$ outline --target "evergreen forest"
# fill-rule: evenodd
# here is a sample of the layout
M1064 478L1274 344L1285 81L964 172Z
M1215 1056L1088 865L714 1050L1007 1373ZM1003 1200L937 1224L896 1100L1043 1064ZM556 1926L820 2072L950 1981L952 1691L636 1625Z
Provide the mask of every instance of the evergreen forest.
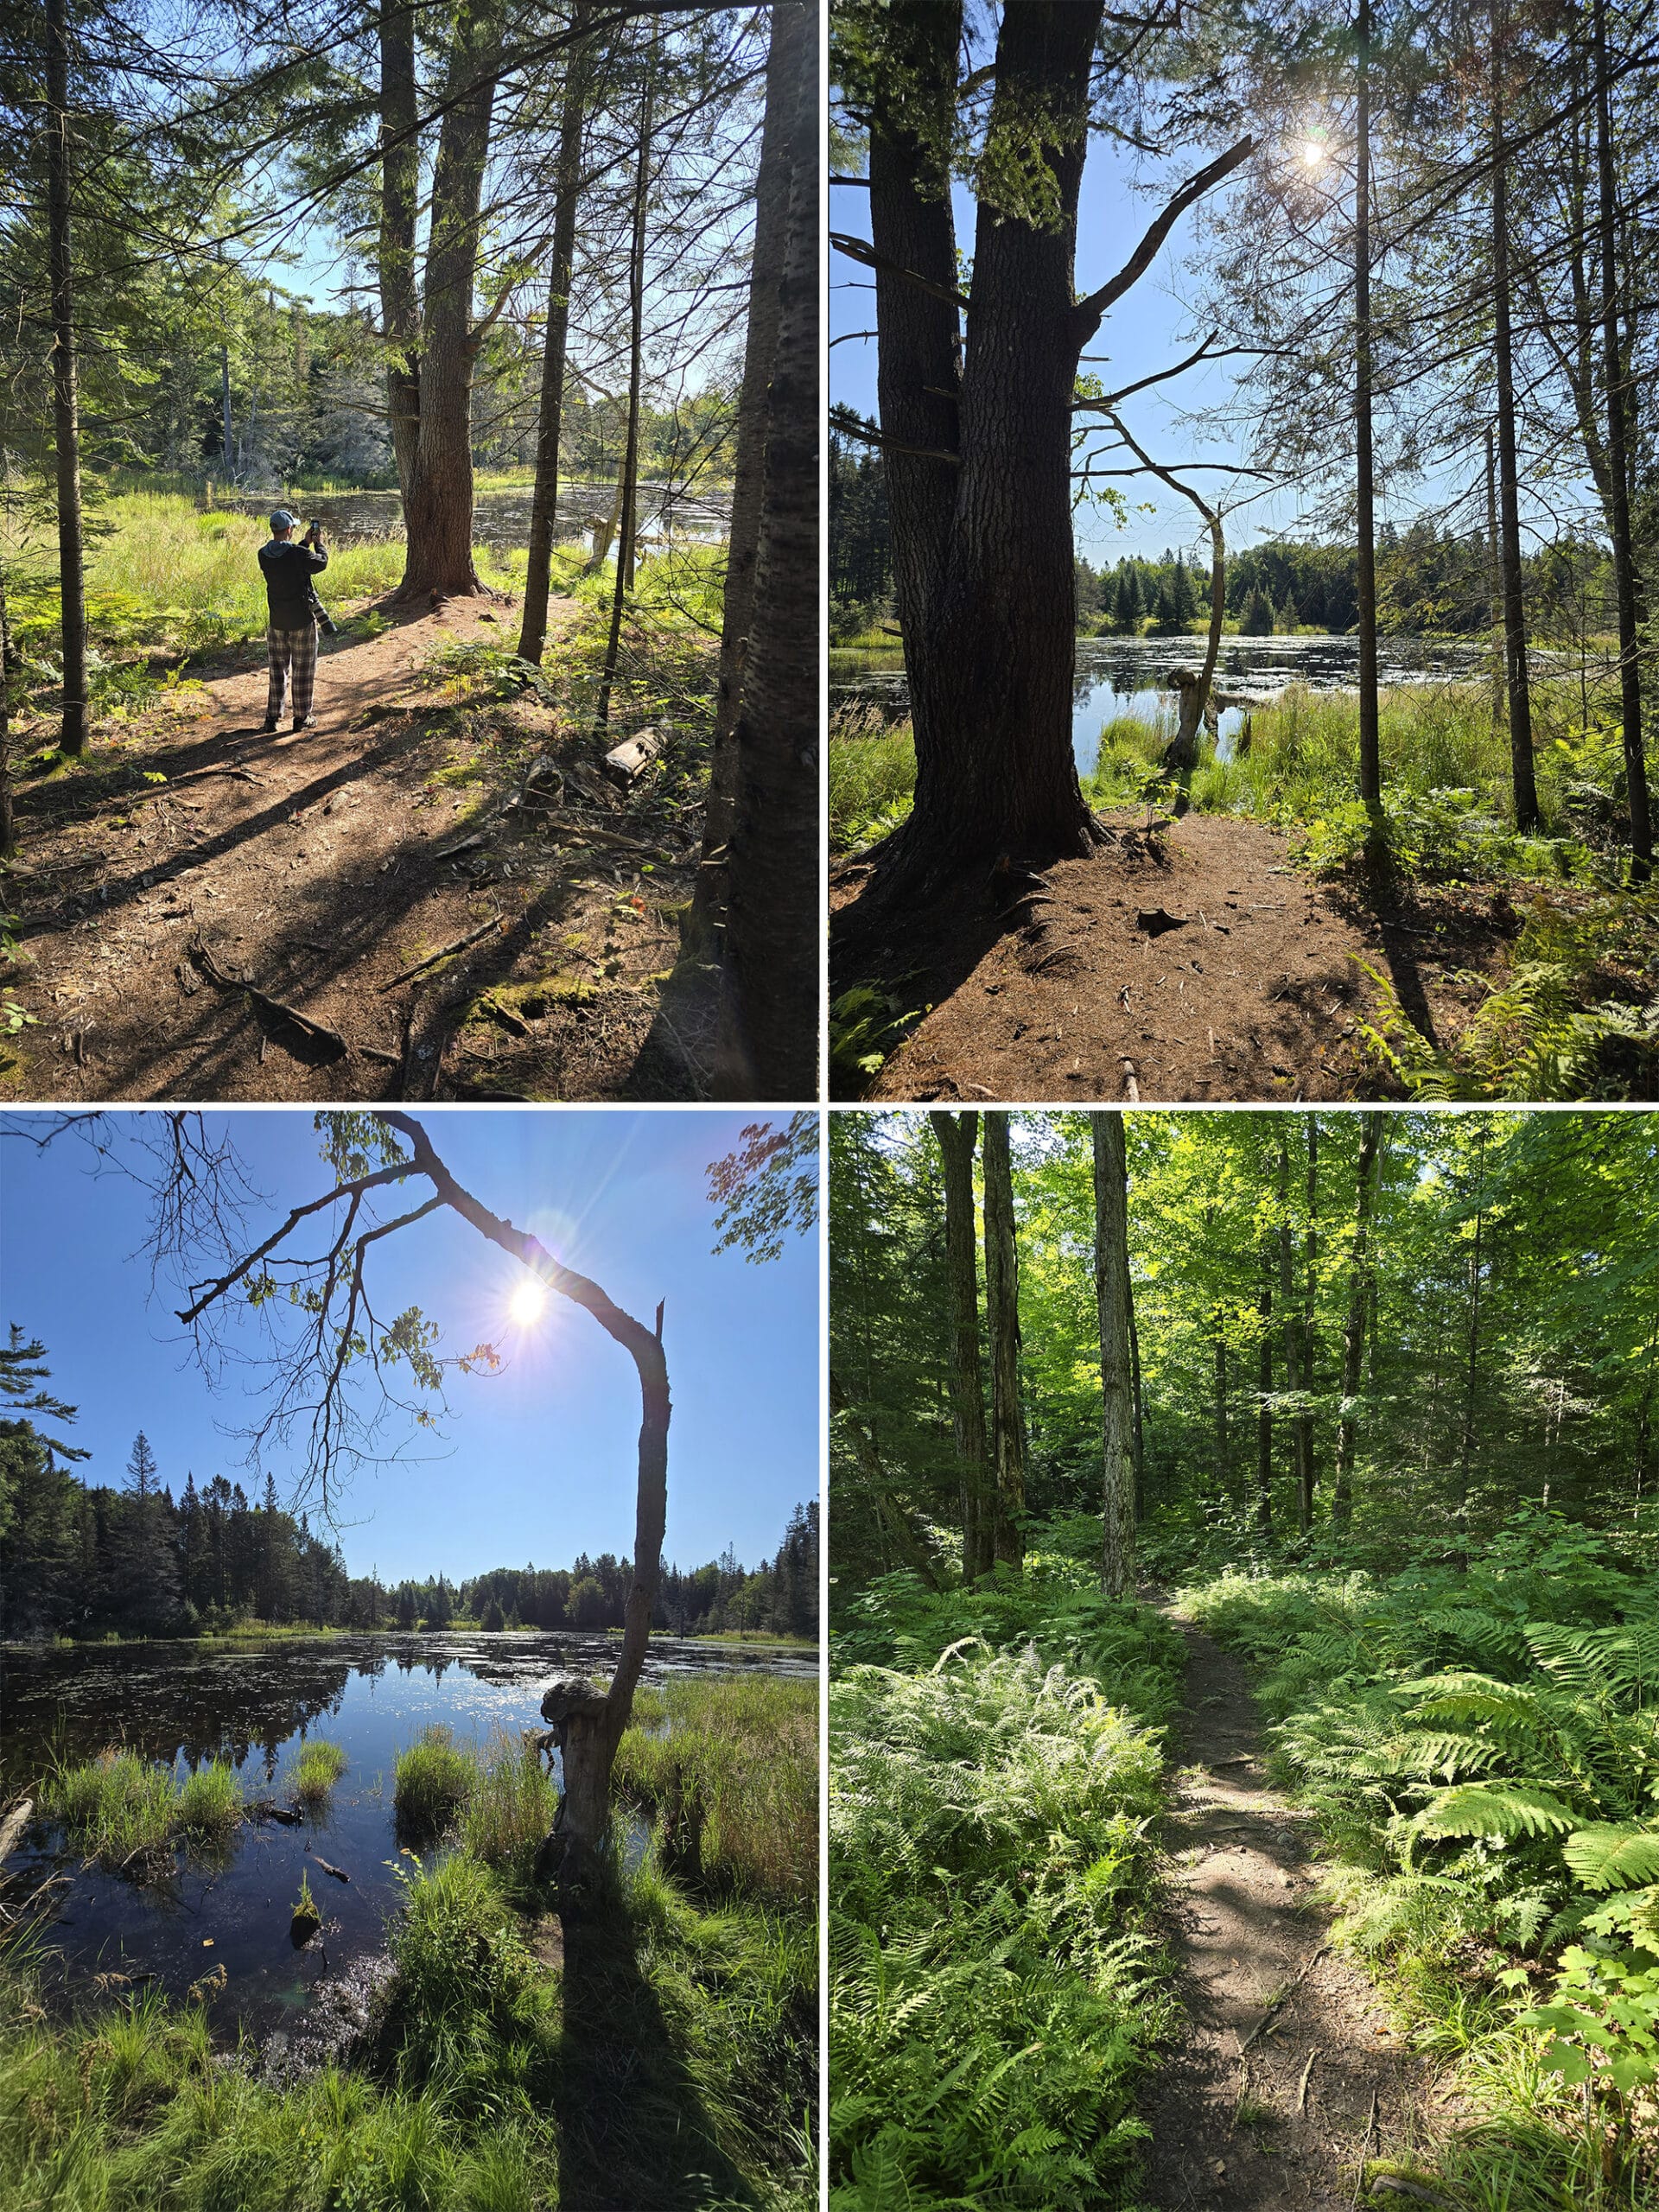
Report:
M1653 1425L1659 1343L1659 1164L1650 1117L1615 1112L1002 1112L832 1116L830 1133L831 2203L843 2209L929 2205L1425 2203L1462 2212L1601 2212L1659 2203L1659 1529Z

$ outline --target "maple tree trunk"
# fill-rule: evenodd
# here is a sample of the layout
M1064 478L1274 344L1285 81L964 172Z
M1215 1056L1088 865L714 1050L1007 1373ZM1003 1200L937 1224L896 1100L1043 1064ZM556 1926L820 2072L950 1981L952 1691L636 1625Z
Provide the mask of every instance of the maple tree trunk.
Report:
M946 1270L951 1322L950 1395L963 1516L963 1580L970 1585L994 1565L994 1510L988 1490L976 1245L973 1165L978 1121L977 1114L932 1112L929 1116L942 1157L945 1218Z
M1023 1562L1023 1538L1020 1523L1025 1507L1026 1446L1021 1388L1017 1255L1012 1191L1007 1112L990 1111L984 1116L982 1151L987 1325L991 1363L991 1440L996 1495L995 1561L1020 1569Z
M1135 1585L1135 1497L1134 1395L1130 1337L1130 1282L1128 1260L1124 1128L1121 1112L1107 1109L1090 1113L1095 1210L1095 1268L1101 1363L1103 1453L1102 1586L1107 1597L1132 1596Z

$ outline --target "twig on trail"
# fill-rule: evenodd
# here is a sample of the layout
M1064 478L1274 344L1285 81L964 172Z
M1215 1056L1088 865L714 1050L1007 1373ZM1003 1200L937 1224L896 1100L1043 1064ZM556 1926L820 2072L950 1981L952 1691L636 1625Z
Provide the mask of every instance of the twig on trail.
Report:
M1353 2196L1350 2212L1354 2212L1359 2202L1360 2196L1364 2184L1367 2149L1378 2117L1378 2094L1374 2088L1370 2110L1361 2143Z
M1126 1100L1130 1103L1139 1103L1140 1095L1135 1065L1132 1060L1126 1057L1122 1059Z
M1212 1770L1235 1765L1255 1763L1257 1755L1253 1753L1241 1755L1230 1756L1227 1758L1207 1762Z
M199 933L189 948L190 957L209 982L223 990L243 990L258 1007L293 1029L302 1042L317 1048L328 1059L346 1058L351 1048L340 1033L267 995L245 978L232 976L219 968Z
M483 925L408 967L380 988L383 993L397 988L449 956L463 950L505 926L503 918L498 914Z
M1369 2184L1369 2191L1374 2196L1380 2191L1398 2194L1430 2207L1438 2209L1438 2212L1458 2212L1458 2208L1448 2199L1413 2179L1389 2174L1375 2177Z
M1239 2056L1243 2057L1317 1962L1330 1948L1322 1943L1306 1959L1294 1977L1271 1999L1262 2018L1248 2037L1241 2043Z
M264 779L239 764L231 764L185 771L165 784L137 794L116 797L105 803L109 805L132 808L151 801L168 798L183 784L215 777L228 777L257 785L263 785Z
M1296 2106L1299 2114L1305 2112L1311 2074L1316 2059L1320 2054L1319 2047L1313 2047L1309 2052L1300 2081Z

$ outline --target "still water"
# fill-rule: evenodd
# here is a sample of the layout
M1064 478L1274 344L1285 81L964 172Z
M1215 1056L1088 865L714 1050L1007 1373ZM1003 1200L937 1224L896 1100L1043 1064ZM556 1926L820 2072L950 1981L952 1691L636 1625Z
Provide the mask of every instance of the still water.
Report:
M403 531L401 497L396 490L294 494L292 505L303 521L320 520L327 537L336 545L381 541ZM641 533L646 539L717 542L727 535L730 504L725 493L692 494L667 483L642 483L639 488ZM532 500L531 487L479 491L474 497L474 540L498 555L527 545ZM563 543L588 537L610 518L615 495L613 486L560 485L556 508L555 538ZM215 503L232 512L268 513L275 496L215 492Z
M463 1740L541 1727L541 1692L555 1673L611 1674L619 1644L607 1637L539 1634L346 1637L208 1647L175 1642L0 1654L0 1801L34 1786L51 1755L78 1762L116 1745L187 1770L218 1756L236 1766L245 1798L292 1802L283 1783L308 1736L342 1745L350 1763L327 1804L296 1826L245 1821L222 1855L177 1853L171 1874L143 1884L83 1865L56 1829L38 1822L8 1863L14 1903L53 1873L67 1876L43 1936L52 1952L48 1987L75 1996L99 1973L177 1996L220 1967L224 1987L207 1995L216 2031L232 2034L238 2024L262 2040L300 2026L321 1985L332 1980L330 1995L383 1946L385 1917L399 1901L400 1843L392 1805L395 1755L432 1724L445 1723ZM799 1649L653 1638L644 1673L646 1682L677 1675L758 1670L816 1679L817 1654ZM306 1871L325 1920L322 1937L296 1952L289 1936L292 1908ZM350 1874L346 1885L318 1873L315 1853ZM630 1847L637 1853L645 1840L636 1823Z
M1201 667L1205 641L1200 638L1132 638L1080 639L1077 642L1071 733L1079 773L1093 772L1103 728L1119 717L1132 717L1173 735L1177 720L1177 696L1169 681L1170 671L1180 665ZM1272 699L1291 683L1323 691L1352 688L1357 681L1357 640L1351 636L1224 637L1220 649L1214 686L1221 703L1217 753L1226 759L1250 706ZM908 712L907 685L897 647L889 652L831 651L830 712L861 706L889 721L903 721ZM1379 673L1383 684L1474 680L1484 673L1489 662L1484 646L1477 644L1399 638L1379 640Z

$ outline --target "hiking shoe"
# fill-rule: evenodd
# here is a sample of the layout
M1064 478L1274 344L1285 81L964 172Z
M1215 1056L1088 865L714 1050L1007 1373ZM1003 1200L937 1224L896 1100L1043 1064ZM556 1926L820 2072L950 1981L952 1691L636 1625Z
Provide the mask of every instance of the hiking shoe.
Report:
M316 726L315 715L308 715L302 719L296 718L292 724L293 732L297 732L311 729Z
M262 724L262 734L273 734L277 733L279 727L278 721L275 719L268 719Z

